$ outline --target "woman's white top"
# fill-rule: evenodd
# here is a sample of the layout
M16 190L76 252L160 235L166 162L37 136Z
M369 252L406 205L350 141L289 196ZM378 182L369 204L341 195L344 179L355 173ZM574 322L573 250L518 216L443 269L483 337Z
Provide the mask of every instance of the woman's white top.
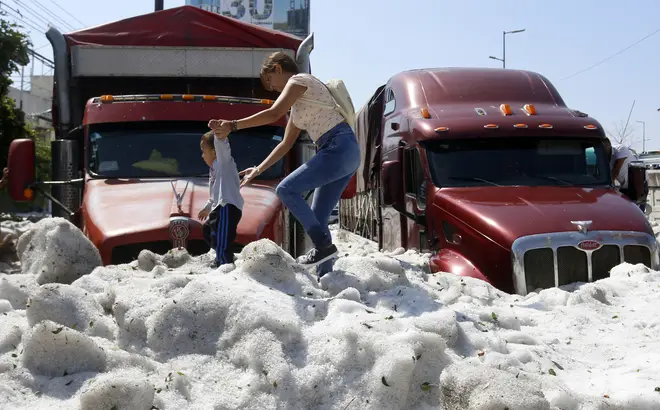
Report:
M325 133L340 123L344 121L343 117L336 109L328 107L311 104L299 99L293 105L291 109L291 114L293 123L298 129L306 130L313 142L315 142ZM306 87L307 89L303 96L304 98L317 101L334 106L336 105L334 99L324 84L319 80L309 74L297 74L288 79L291 83Z

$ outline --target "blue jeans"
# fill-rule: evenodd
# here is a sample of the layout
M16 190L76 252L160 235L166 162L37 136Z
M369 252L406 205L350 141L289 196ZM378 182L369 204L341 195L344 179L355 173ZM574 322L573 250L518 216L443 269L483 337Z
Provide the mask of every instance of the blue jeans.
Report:
M332 239L328 226L328 222L332 211L338 203L348 183L359 167L360 163L360 149L356 138L348 123L342 122L323 134L316 143L317 149L316 155L289 175L277 186L276 191L279 197L296 219L300 222L316 248L323 248L332 244ZM303 198L301 194L315 189L311 208ZM324 273L332 269L332 262L322 264L319 270Z

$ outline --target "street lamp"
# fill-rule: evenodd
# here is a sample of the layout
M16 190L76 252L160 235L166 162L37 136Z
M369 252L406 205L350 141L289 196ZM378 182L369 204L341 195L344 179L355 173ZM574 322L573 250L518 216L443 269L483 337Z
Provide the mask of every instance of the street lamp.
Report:
M506 68L506 35L509 34L521 33L525 31L527 29L522 29L518 30L508 31L503 31L503 49L502 58L495 57L493 56L489 56L490 59L501 61L503 65L503 68Z
M642 153L644 153L646 152L645 147L645 142L647 141L645 137L645 121L636 121L637 123L641 123L643 126L643 130L642 145L643 143L642 149Z

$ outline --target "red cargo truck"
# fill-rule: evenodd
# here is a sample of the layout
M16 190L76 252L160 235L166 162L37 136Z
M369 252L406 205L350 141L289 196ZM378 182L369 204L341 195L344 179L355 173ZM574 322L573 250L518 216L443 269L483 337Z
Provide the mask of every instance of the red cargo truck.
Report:
M343 227L379 242L380 247L389 250L400 247L432 251L431 269L482 279L505 291L524 295L534 290L578 282L589 282L608 276L610 268L622 262L641 263L654 269L658 267L658 245L648 221L640 209L612 187L608 159L602 143L606 136L600 124L586 114L568 108L554 86L542 75L528 71L470 68L442 68L408 71L397 74L378 90L358 114L357 131L365 158L358 174L358 196L341 202L340 214Z
M32 189L50 182L53 189L54 215L69 218L81 227L100 251L105 264L132 261L143 248L163 254L173 247L185 247L194 255L207 252L197 215L208 199L208 169L201 158L199 142L210 118L237 119L265 109L277 95L264 90L259 79L260 67L266 56L275 51L282 51L294 57L303 72L309 72L309 55L313 47L313 35L304 40L287 34L255 26L189 6L182 6L65 34L51 28L46 34L53 47L55 66L53 117L57 138L52 145L53 181L34 184L34 146L31 140L14 140L10 153L10 190L15 201L32 200ZM242 191L245 201L244 213L236 235L239 246L260 238L271 239L295 255L305 250L301 228L290 220L274 190L277 183L304 160L309 150L303 138L294 150ZM282 139L286 117L270 125L241 131L229 140L239 170L260 163Z

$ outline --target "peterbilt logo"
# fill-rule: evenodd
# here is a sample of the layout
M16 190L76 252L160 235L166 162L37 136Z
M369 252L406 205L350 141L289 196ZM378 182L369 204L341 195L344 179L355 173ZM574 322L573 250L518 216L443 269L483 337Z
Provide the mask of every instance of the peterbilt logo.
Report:
M580 249L587 251L593 251L598 249L602 246L599 242L592 240L586 240L581 242L576 246Z
M188 236L190 232L189 221L187 217L174 217L170 219L170 227L169 231L172 242L173 248L185 248Z

